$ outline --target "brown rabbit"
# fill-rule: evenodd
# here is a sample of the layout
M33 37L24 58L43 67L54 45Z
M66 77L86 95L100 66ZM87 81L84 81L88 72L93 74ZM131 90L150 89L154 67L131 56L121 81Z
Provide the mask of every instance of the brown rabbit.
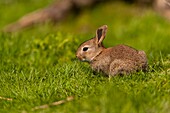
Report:
M97 29L95 37L81 44L78 49L76 54L77 58L81 60L81 61L85 61L89 62L93 70L98 72L102 72L108 75L109 76L119 75L126 74L130 74L141 70L143 71L147 69L147 59L146 55L144 51L139 51L131 47L124 45L118 45L113 47L107 48L104 47L102 43L103 39L104 40L107 30L107 25L104 25Z

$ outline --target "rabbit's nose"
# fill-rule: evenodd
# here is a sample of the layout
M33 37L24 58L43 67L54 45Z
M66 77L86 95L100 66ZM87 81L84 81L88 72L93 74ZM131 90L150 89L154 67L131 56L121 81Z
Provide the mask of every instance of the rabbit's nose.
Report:
M77 59L79 55L77 53L76 55Z
M77 56L75 57L80 58L80 55L78 54L75 55Z
M81 55L77 54L76 56L79 60L83 60L82 59Z
M81 57L81 55L82 54L78 53L76 55L77 58Z

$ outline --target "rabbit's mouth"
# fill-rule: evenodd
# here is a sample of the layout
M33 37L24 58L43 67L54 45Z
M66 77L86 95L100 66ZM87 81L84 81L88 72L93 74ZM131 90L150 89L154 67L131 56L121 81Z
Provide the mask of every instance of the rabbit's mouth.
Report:
M85 58L81 57L77 57L79 60L85 62L87 60Z
M85 57L76 55L78 56L76 56L80 61L85 62L91 62Z
M85 60L84 59L82 56L78 55L75 56L81 61Z

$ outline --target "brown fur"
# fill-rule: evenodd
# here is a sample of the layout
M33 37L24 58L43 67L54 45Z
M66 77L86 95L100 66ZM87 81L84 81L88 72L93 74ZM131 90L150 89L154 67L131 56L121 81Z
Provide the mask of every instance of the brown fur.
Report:
M130 74L140 70L144 70L143 71L147 69L147 59L146 55L144 51L139 51L131 47L124 45L119 45L112 47L108 48L104 48L103 44L102 46L102 41L104 40L107 29L107 27L106 25L102 25L96 32L96 37L89 40L80 45L80 46L77 51L76 55L80 60L89 62L93 70L98 72L102 72L110 76L110 75L112 76L120 74ZM83 48L86 47L89 49L87 51L83 51Z

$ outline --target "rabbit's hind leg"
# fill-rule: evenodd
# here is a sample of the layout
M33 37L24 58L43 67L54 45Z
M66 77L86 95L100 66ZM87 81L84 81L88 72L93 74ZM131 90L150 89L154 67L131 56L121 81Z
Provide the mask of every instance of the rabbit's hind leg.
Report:
M110 65L109 74L109 76L121 75L130 74L134 69L132 62L118 59L114 60Z

